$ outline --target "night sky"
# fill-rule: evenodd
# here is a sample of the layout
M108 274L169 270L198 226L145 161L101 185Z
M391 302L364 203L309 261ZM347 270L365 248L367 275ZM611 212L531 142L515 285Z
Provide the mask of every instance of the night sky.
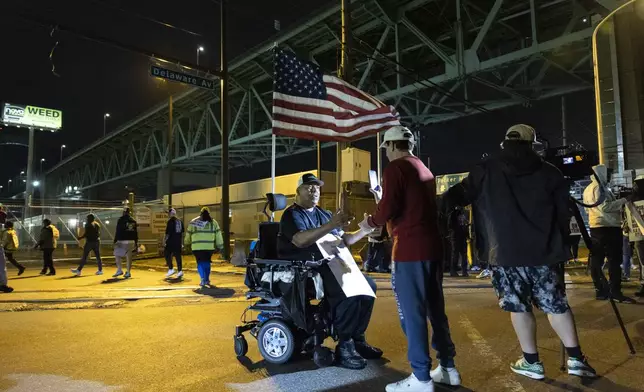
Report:
M60 146L66 144L65 156L103 136L103 114L109 112L111 116L107 123L108 132L162 101L171 93L182 91L182 86L165 83L162 87L148 76L149 60L145 57L123 51L62 32L50 36L51 28L37 25L15 17L13 10L70 26L192 62L196 61L196 48L201 45L206 49L200 56L200 64L215 68L219 67L219 3L215 0L160 1L90 0L25 0L4 4L0 19L3 53L0 62L0 101L62 109L64 129L58 133L37 132L34 168L38 173L40 158L46 158L45 169L59 162ZM432 169L438 173L465 171L485 153L497 149L505 128L517 122L531 123L554 145L560 144L561 118L559 98L535 103L529 108L520 107L471 117L449 123L432 125L422 132L421 146L423 159L432 156ZM336 0L235 0L230 2L229 21L229 59L233 58L275 34L274 20L279 19L283 30L299 22L304 16ZM592 91L570 95L568 124L570 139L594 149L596 137ZM0 185L7 186L7 180L26 168L27 148L15 146L1 146ZM252 170L234 171L232 181L236 182L263 175L267 165L256 165ZM26 141L26 129L3 128L0 140ZM196 36L146 20L142 16L153 18L202 35ZM323 156L323 166L330 169L334 167L333 149L327 149ZM304 162L302 168L315 167L315 156L311 154L296 157ZM356 145L372 149L375 158L375 141L369 139ZM58 40L53 62L59 78L53 74L49 54ZM293 167L287 162L280 162L279 167Z

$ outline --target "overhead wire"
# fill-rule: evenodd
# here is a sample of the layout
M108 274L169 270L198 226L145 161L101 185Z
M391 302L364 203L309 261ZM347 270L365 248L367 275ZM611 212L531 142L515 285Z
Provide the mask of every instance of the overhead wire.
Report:
M397 67L391 67L380 59L367 52L354 48L352 50L356 51L370 59L379 63L399 74L406 76L412 79L414 83L419 84L425 87L433 90L453 100L477 109L482 113L491 113L491 111L476 103L467 99L461 98L456 96L441 85L426 79L427 80L422 80L417 72L405 66L401 63L395 60L391 59L385 54L378 49L373 47L361 39L354 37L354 39L358 41L383 57L390 63L391 63ZM398 67L405 70L405 72L398 71Z
M105 7L113 9L129 15L129 16L133 16L161 26L179 31L190 35L199 37L203 37L203 35L199 33L188 30L154 18L137 12L132 10L125 9L121 7L106 2L101 0L90 0L90 1L101 5Z

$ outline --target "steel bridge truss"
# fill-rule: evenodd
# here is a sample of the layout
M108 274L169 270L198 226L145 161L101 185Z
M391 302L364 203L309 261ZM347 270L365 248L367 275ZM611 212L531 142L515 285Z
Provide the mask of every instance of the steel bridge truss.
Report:
M534 101L592 88L590 38L592 34L593 14L574 0L354 0L352 15L354 46L351 52L355 70L355 84L379 98L396 106L407 125L418 127L517 105L529 105ZM300 26L285 32L269 43L254 49L231 64L230 164L231 168L267 161L271 156L272 48L275 42L318 64L327 72L335 73L338 62L340 22L339 5L319 13ZM83 190L164 168L168 162L168 106L165 102L64 161L48 173L48 184L53 178L57 196L71 185ZM174 167L181 171L217 174L220 166L221 135L218 91L193 89L174 98ZM313 142L287 138L277 138L277 157L310 151L316 147Z

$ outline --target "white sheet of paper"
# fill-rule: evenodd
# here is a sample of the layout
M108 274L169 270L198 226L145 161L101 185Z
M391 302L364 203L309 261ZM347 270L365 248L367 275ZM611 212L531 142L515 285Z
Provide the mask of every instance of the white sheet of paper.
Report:
M315 242L325 258L333 258L328 264L333 274L347 297L352 297L362 295L370 296L376 298L375 294L357 265L350 251L341 239L331 234L328 234Z

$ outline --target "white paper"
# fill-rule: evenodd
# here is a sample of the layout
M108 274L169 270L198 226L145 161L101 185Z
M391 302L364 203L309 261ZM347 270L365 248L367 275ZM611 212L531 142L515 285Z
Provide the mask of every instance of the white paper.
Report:
M370 296L375 298L376 296L355 261L350 251L345 245L343 240L329 233L316 242L316 243L322 254L326 258L332 259L327 263L347 298L362 295Z

